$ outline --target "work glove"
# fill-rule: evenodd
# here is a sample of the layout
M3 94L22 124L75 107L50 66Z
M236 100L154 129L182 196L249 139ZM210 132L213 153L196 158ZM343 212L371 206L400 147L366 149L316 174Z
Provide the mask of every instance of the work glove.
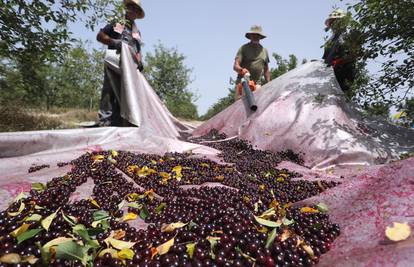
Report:
M112 44L118 52L119 51L120 51L122 47L122 40L120 39L112 39L111 44L112 42Z
M256 89L256 85L255 81L251 80L249 82L249 87L251 91L255 91Z
M144 65L143 67L142 61L138 61L137 64L137 68L141 73L144 69Z
M339 66L344 64L344 60L339 58L337 59L332 60L332 64L331 65L335 68Z
M241 77L243 77L248 73L250 72L245 68L242 68L242 69L239 73Z

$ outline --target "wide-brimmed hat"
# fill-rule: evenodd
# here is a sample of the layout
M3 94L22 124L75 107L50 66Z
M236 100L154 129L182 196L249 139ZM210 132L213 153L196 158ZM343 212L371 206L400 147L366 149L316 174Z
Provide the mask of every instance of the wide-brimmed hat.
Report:
M252 34L257 34L261 36L261 39L266 38L266 36L263 32L262 27L258 25L253 25L250 29L250 31L245 34L245 37L249 39L251 38L249 36Z
M141 5L141 1L139 0L125 0L123 1L125 6L131 4L137 6L139 9L137 17L139 19L141 19L145 17L145 13Z
M331 12L331 13L325 21L325 25L328 27L330 27L330 24L332 20L342 18L346 16L346 12L341 9L335 9L335 10Z

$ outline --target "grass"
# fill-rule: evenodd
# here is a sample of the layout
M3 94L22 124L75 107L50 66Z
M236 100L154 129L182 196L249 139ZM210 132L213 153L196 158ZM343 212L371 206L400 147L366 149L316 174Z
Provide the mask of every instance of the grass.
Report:
M3 114L0 118L0 132L28 131L37 130L66 129L75 128L79 128L78 123L86 121L95 121L97 117L97 110L89 111L86 109L54 108L47 111L40 109L31 108L29 109L15 103L14 104L4 105L0 106L0 114Z

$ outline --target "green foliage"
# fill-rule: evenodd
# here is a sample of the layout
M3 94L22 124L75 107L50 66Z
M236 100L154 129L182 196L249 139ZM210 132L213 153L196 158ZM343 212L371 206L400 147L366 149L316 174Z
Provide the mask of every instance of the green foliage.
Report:
M274 79L293 69L297 67L298 60L296 56L292 54L290 56L289 54L289 59L284 59L279 55L280 54L274 53L272 55L276 62L277 66L276 68L271 68L270 72L271 76L271 79ZM306 59L302 59L302 64L306 63L307 61Z
M121 10L122 1L108 0L77 0L69 1L63 0L55 1L49 0L29 1L11 0L0 2L0 66L0 82L1 86L0 99L16 99L31 106L68 106L74 100L79 107L78 101L88 101L90 106L90 95L85 95L85 90L90 94L90 84L86 85L81 82L80 75L87 74L82 67L86 67L86 62L82 61L81 72L76 73L76 67L67 65L61 67L59 63L68 64L68 53L75 53L71 48L74 42L68 29L68 24L77 21L82 21L86 27L93 30L94 26L99 22L124 15ZM69 81L64 82L59 75L68 75L76 74L73 80L65 78ZM90 81L92 77L88 76L83 81ZM75 100L77 92L80 96ZM68 68L73 70L68 74ZM62 86L66 88L71 90L63 90ZM83 55L70 55L75 57ZM72 88L67 88L71 83Z
M63 53L69 49L71 40L67 25L71 22L79 21L83 19L85 26L91 29L100 21L119 13L119 8L122 4L121 1L109 0L77 0L71 1L61 0L57 1L45 0L28 1L12 0L0 1L0 58L13 58L19 61L27 61L34 59L41 61L50 60L54 61L58 60Z
M235 90L231 88L228 88L229 92L227 96L224 97L219 99L218 102L212 105L203 116L200 117L200 120L207 120L211 118L235 102Z
M399 102L407 97L409 92L414 87L414 29L413 24L414 12L412 0L361 0L349 6L350 11L354 12L356 23L352 23L352 28L362 33L362 36L364 45L361 60L364 61L379 59L382 61L380 74L371 80L368 85L362 88L359 93L365 102L373 102L384 101L394 104ZM394 94L398 91L402 92L402 94Z
M185 56L178 52L176 48L166 48L160 43L154 47L154 53L148 52L145 57L146 65L144 72L145 76L161 100L165 101L168 108L174 116L191 119L197 118L198 116L196 108L193 102L196 100L196 96L188 88L189 84L192 82L190 77L192 70L186 67L184 62Z
M414 97L413 97L409 99L406 99L404 103L399 105L399 110L400 114L397 119L398 124L403 126L406 127L413 127L414 125Z
M169 111L175 116L180 118L191 119L198 119L197 107L196 106L192 101L192 95L187 94L185 97L179 97L179 98L168 96L166 98L166 105Z
M380 102L376 103L371 103L371 104L364 107L364 111L367 115L372 116L383 117L381 118L387 119L389 118L390 110L390 105L386 103Z
M75 47L69 50L67 54L61 59L61 63L37 62L36 67L32 68L28 65L36 63L30 62L22 62L17 59L3 59L0 63L0 82L1 88L0 101L18 101L28 107L45 107L48 109L52 107L71 107L88 108L97 107L100 94L100 89L102 85L103 52L95 50L88 52L83 43L77 43Z

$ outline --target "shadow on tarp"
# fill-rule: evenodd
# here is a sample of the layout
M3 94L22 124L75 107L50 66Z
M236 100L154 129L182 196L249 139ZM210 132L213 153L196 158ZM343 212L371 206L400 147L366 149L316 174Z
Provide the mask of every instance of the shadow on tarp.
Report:
M255 98L259 109L252 114L246 114L242 101L238 101L194 130L193 135L197 136L204 135L214 128L230 136L236 136L248 140L259 148L276 152L290 149L298 153L304 154L305 165L309 166L315 169L324 169L339 166L380 164L398 158L400 154L414 150L414 131L370 118L364 119L358 110L348 103L336 80L332 69L327 67L321 62L309 62L275 79L255 92Z

